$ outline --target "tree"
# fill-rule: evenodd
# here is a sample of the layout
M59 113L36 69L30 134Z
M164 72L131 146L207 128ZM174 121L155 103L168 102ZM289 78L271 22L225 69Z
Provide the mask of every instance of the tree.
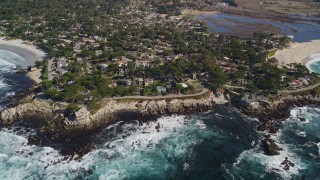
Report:
M176 88L179 93L180 94L183 89L184 89L182 85L178 83L176 84Z
M205 63L207 64L207 70L209 77L209 82L215 87L213 88L218 88L225 83L226 83L227 79L227 77L225 73L223 71L220 66L219 66L214 62Z
M55 98L59 97L59 91L58 91L54 89L48 89L50 90L45 90L44 92L45 96L47 96L49 98Z
M53 85L53 81L45 80L45 82L44 80L42 84L44 89L46 90L50 89Z
M66 112L67 115L71 115L75 113L75 112L79 110L79 108L77 104L71 103L67 106L65 113Z
M118 65L116 64L110 64L108 67L108 72L117 73L118 71Z
M38 69L39 68L43 65L43 61L37 61L39 60L35 61L35 65Z
M95 112L101 107L100 103L96 100L92 100L94 101L90 101L87 105L88 108L90 112L94 113Z
M245 71L243 70L239 70L235 72L230 75L230 78L233 80L241 79L244 78L245 74Z
M249 81L246 86L246 88L247 88L253 91L254 92L258 92L259 89L258 88L252 81Z

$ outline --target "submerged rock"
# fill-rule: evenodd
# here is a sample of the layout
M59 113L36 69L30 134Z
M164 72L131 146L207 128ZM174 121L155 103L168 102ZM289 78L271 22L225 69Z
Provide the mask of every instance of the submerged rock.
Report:
M265 135L264 139L260 142L262 142L263 151L264 149L264 154L268 155L269 156L279 155L281 153L278 151L282 151L283 149L279 147L273 139L271 139L270 135Z
M280 164L282 165L284 170L288 171L290 168L290 167L294 167L294 163L289 160L288 161L288 157L285 157L285 160Z

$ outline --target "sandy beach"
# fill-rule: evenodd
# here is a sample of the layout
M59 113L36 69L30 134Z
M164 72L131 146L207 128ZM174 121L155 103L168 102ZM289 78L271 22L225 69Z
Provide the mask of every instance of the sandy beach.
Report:
M5 37L0 37L0 49L3 50L10 51L17 54L25 59L26 61L21 64L18 65L23 66L33 66L35 61L45 59L47 56L47 54L36 46L29 42L23 41L19 39L11 40L6 40Z
M292 63L300 63L304 65L308 64L306 63L311 60L311 55L313 54L320 53L320 40L313 40L313 41L301 43L293 43L289 48L282 50L277 51L274 57L277 59L278 59L280 65L284 65Z
M0 37L0 50L3 50L12 52L22 57L25 61L21 62L19 62L18 66L24 67L33 66L35 62L35 61L39 61L43 60L47 58L47 54L36 46L29 42L23 41L19 39L11 40L6 40L5 37ZM40 78L41 74L41 70L35 70L30 72L29 72L25 75L28 77L32 80L37 83L37 84L43 82Z

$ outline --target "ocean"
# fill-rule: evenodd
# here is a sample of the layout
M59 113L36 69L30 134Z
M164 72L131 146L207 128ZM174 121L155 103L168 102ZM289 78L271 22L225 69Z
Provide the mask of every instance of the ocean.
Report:
M320 73L320 53L316 54L314 54L310 55L310 60L309 63L308 61L306 65L310 71L317 73ZM319 50L320 52L320 47Z
M283 122L279 132L272 137L283 149L279 155L273 156L264 155L260 142L263 137L264 133L255 131L259 123L257 119L245 117L231 107L220 106L213 112L189 115L164 116L139 125L138 121L122 121L106 128L93 137L93 150L80 159L75 157L59 155L59 150L49 147L31 146L27 144L28 136L35 133L32 129L20 127L1 128L0 133L0 180L64 179L157 179L289 179L320 179L320 108L312 106L299 108L295 107L291 110L289 118ZM20 90L30 87L31 83L23 74L15 74L13 70L24 58L9 51L0 51L0 106L5 106L10 100L12 95ZM285 166L282 162L287 158L295 165L284 171ZM298 117L304 117L307 121L301 122ZM155 128L160 125L160 130Z
M2 129L0 133L0 179L317 179L320 174L319 148L320 144L320 134L318 130L320 126L320 109L316 107L305 107L292 109L290 118L283 122L283 129L273 137L283 149L279 155L275 156L264 155L259 143L263 134L255 130L258 123L256 119L250 119L229 108L221 106L214 112L195 115L181 116L165 116L139 126L137 121L125 122L120 122L105 129L94 137L94 149L80 160L75 157L62 157L57 150L49 147L27 146L27 135L35 132L31 130L18 127L7 129ZM287 172L281 164L287 158L295 164ZM303 122L297 119L297 115L305 117L307 121ZM159 123L161 127L158 132L155 128Z
M19 55L10 51L0 49L0 110L2 110L3 106L7 105L10 101L12 96L16 94L15 93L25 89L29 87L31 87L32 81L25 76L24 74L16 73L15 69L20 67L20 64L24 64L25 63L25 59Z

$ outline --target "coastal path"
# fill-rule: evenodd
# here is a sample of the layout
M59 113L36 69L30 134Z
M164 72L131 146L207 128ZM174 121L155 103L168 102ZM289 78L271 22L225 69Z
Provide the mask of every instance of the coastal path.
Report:
M120 97L106 98L107 101L109 99L114 100L122 100L126 99L143 100L153 100L170 99L188 98L190 98L204 95L209 92L210 92L210 90L206 88L202 88L204 89L200 92L195 94L181 95L183 94L178 95L174 95L158 96L126 96Z
M242 86L237 86L227 85L223 85L224 88L229 89L239 89L246 90L246 88Z
M281 93L297 93L306 91L311 90L319 86L320 86L320 83L319 83L306 87L294 90L288 90L278 91Z
M306 87L294 90L284 90L278 92L280 93L297 93L306 91L311 90L319 86L320 86L320 83L316 83L316 84ZM235 86L227 85L222 86L227 89L241 89L245 90L247 88L240 86Z
M49 60L48 61L48 68L47 66L48 70L48 79L49 81L53 79L52 74L52 67L53 59Z

